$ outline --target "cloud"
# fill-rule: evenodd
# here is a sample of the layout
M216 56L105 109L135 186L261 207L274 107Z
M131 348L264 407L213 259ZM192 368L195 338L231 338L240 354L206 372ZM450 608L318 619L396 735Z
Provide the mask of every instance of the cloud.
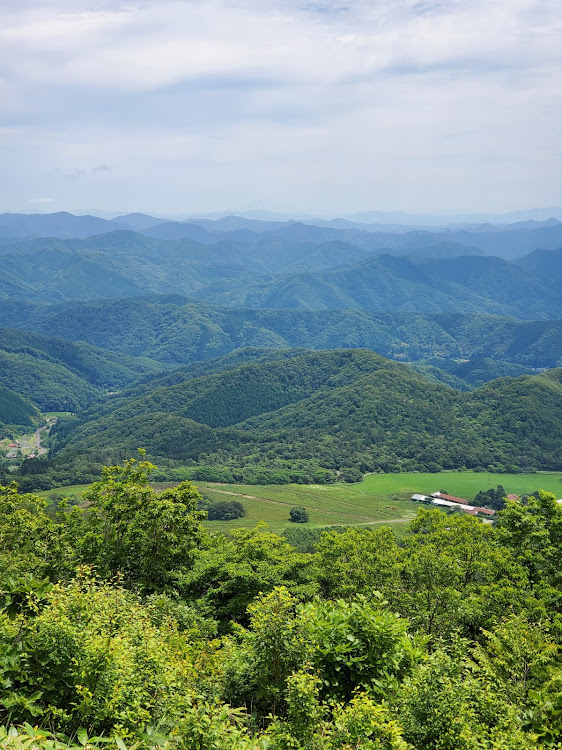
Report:
M54 0L47 5L29 0L7 8L0 34L0 65L5 73L0 85L4 114L0 128L7 146L3 161L13 184L59 178L59 201L81 199L87 206L130 196L129 206L150 208L151 194L168 203L169 211L186 209L182 201L200 201L199 210L221 208L220 202L276 202L271 207L332 211L382 207L414 210L448 208L516 208L526 204L557 203L560 169L560 88L562 12L556 0L347 0L276 0L266 4L252 0L140 0L128 3L115 0ZM103 182L86 179L103 173Z
M70 170L66 171L62 170L58 168L54 168L46 172L44 176L51 178L55 178L67 180L78 180L88 175L88 172L86 170L79 168L74 168Z

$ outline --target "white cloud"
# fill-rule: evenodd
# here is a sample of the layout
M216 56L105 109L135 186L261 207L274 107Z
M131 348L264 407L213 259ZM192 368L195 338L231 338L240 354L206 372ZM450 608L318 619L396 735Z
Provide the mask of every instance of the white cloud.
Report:
M246 204L276 202L271 207L332 211L382 207L414 210L446 208L505 208L560 202L556 173L560 174L561 9L555 0L453 0L443 1L380 0L339 2L203 0L124 2L53 1L48 5L30 2L7 8L0 31L0 65L5 72L1 85L5 115L0 130L13 155L0 153L5 171L14 171L13 184L51 174L81 176L70 191L60 182L58 199L110 207L108 202L130 194L129 206L150 207L151 194L169 202L169 210L189 209L182 202L199 200L198 210L219 208L236 200Z

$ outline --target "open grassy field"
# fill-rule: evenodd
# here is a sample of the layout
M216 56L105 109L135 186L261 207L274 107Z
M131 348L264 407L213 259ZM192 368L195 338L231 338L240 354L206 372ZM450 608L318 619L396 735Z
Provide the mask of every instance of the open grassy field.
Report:
M478 491L497 487L500 483L508 494L528 494L538 489L542 489L554 493L558 499L562 497L562 473L521 474L500 474L465 471L459 472L383 474L373 474L366 476L363 482L353 486L377 495L404 494L412 495L415 491L426 494L444 489L448 494L459 496L469 500L474 498Z
M317 527L341 525L364 525L375 526L389 524L398 535L404 535L408 522L415 516L418 506L409 500L392 498L363 491L361 484L353 485L227 485L201 482L195 483L200 491L212 501L235 499L242 502L246 510L245 518L226 522L220 521L206 521L205 526L216 531L224 531L234 528L253 528L260 521L265 521L273 532L280 533L291 524L289 516L290 508L301 504L309 510L310 522L302 526ZM55 496L65 496L73 504L78 503L87 485L76 485L37 493L49 500ZM154 483L154 487L159 490L175 485L166 483Z
M491 474L471 472L443 472L435 473L371 474L363 482L354 484L318 485L231 485L203 482L195 482L201 492L213 501L235 499L242 502L246 510L245 518L229 521L207 521L208 528L219 531L242 527L252 528L260 521L264 520L272 531L279 533L292 524L289 519L289 510L295 506L304 506L309 512L310 522L302 526L317 527L340 525L362 525L375 526L389 524L398 535L404 535L409 521L415 516L419 506L409 499L414 492L427 493L440 490L471 500L478 491L502 484L508 493L522 494L531 492L539 488L552 492L558 497L562 497L562 482L559 474ZM77 485L39 493L47 499L53 495L63 495L74 503L79 502L86 485ZM172 485L154 484L158 490Z
M220 530L241 527L252 527L260 520L267 522L272 531L280 532L290 525L289 510L295 506L304 506L309 512L310 522L305 526L316 527L339 525L378 525L389 524L399 534L403 534L408 523L416 514L417 506L405 499L397 499L364 491L361 484L353 485L226 485L199 483L199 490L212 500L236 499L243 503L247 514L245 518L227 522L217 521L207 522L209 528Z
M81 485L66 486L50 490L36 493L38 495L44 498L49 502L53 500L58 499L61 497L66 498L73 505L80 503L82 494L90 485L83 484Z

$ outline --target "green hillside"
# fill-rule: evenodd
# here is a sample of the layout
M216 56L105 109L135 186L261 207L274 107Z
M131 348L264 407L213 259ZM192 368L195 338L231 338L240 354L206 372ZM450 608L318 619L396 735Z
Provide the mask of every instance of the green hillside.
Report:
M33 425L35 420L39 419L40 414L34 405L26 399L22 398L19 394L7 388L0 386L0 430L4 425L23 426L29 426Z
M117 389L131 383L143 375L162 372L163 366L144 358L137 358L104 350L82 342L75 343L2 327L0 331L0 384L16 392L33 403L42 411L77 411L96 401L104 391Z
M186 373L185 379L166 386L159 380L141 386L85 413L73 422L58 426L58 453L61 459L107 446L118 456L144 446L153 457L217 466L304 469L313 465L333 472L400 471L476 468L512 471L522 468L560 469L560 425L562 421L562 370L555 370L533 377L499 378L467 394L433 382L408 367L363 350L317 352L272 362L258 362L195 378Z
M507 315L527 319L531 317L547 318L561 315L562 309L558 295L542 281L512 264L499 258L468 256L415 262L407 257L380 255L350 266L331 270L270 277L251 284L247 280L222 282L195 292L195 296L216 303L256 308L327 309L360 309L368 311L468 312Z
M424 360L433 357L466 359L486 357L531 367L555 367L562 364L562 321L524 321L490 315L455 313L371 313L360 310L300 310L238 309L190 303L184 298L173 296L46 305L0 300L0 324L76 341L86 341L98 347L178 365L219 357L242 347L307 348L311 349L368 348L386 357L407 361Z
M532 369L521 365L485 357L477 357L467 361L457 361L440 358L432 358L412 365L414 369L430 379L450 385L461 390L468 390L472 387L477 387L491 380L501 377L516 377L526 374L532 374Z
M121 230L81 239L40 238L0 242L3 273L0 282L0 299L17 299L50 303L61 301L127 297L166 292L217 304L249 308L324 309L407 312L465 312L507 315L522 319L546 319L562 316L562 304L550 277L545 279L545 264L523 259L519 264L497 257L469 254L471 246L447 237L421 232L383 236L355 230L349 231L291 223L279 231L262 235L250 232L217 234L207 245L189 238L161 239Z

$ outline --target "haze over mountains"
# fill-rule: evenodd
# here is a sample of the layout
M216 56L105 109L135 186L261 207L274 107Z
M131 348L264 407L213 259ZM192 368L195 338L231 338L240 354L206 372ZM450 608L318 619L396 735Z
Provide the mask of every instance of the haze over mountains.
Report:
M76 456L121 457L140 445L168 466L176 461L226 467L249 480L251 465L274 468L286 482L298 464L303 477L316 481L342 467L356 471L428 467L558 467L560 372L562 361L562 223L555 217L521 218L514 223L448 225L419 228L336 219L305 222L234 216L167 221L139 213L108 219L62 213L39 215L0 214L0 352L3 424L18 413L26 425L41 410L77 412L77 416L58 424L52 443L53 467L49 476L77 477Z
M558 292L561 276L562 223L550 219L539 226L478 228L466 230L382 232L351 228L320 227L299 222L273 223L230 217L212 222L214 231L194 222L145 226L150 217L133 216L137 231L144 222L144 232L115 228L115 221L61 214L29 215L0 215L0 256L3 272L0 282L0 300L13 298L45 302L140 296L147 293L181 294L189 299L245 308L324 309L425 312L452 311L507 315L523 319L546 319L562 316L562 304ZM51 233L31 238L30 233Z

